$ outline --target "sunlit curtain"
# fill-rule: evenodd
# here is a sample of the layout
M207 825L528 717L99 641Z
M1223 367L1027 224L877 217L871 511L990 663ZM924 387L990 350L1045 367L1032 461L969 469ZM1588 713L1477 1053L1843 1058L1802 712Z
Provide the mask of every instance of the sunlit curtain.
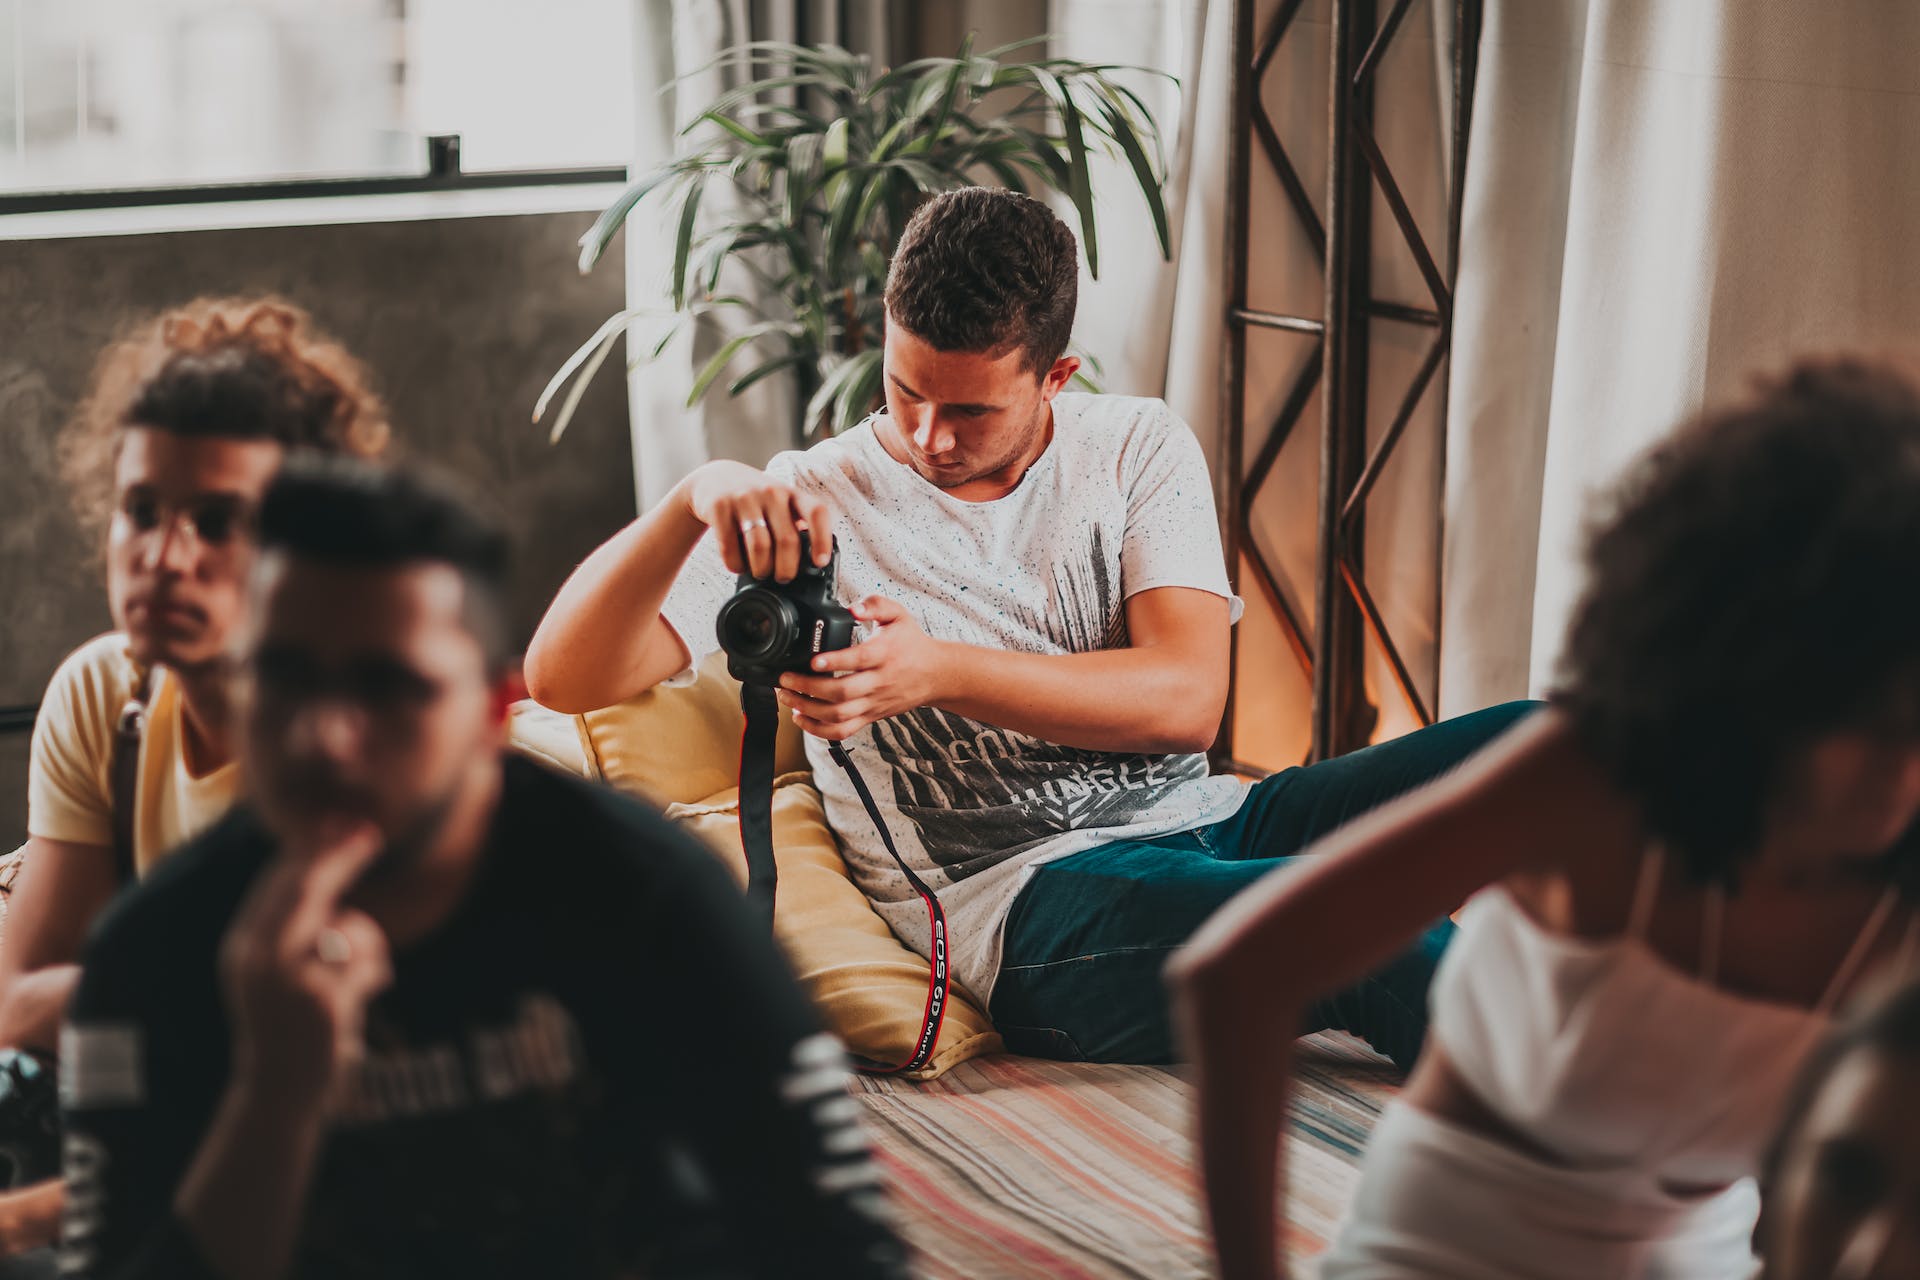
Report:
M1751 376L1805 352L1908 344L1920 328L1920 9L1895 0L1489 0L1467 180L1448 464L1443 706L1453 712L1544 688L1552 676L1568 614L1581 584L1576 551L1589 496L1639 450L1704 405L1740 392Z

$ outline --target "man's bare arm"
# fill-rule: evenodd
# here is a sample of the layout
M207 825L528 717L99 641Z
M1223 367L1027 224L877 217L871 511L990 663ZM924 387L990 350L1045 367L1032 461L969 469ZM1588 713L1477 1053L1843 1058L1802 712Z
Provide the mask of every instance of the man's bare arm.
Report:
M673 581L706 528L691 516L678 489L593 552L567 579L548 609L529 644L523 665L529 694L542 705L575 715L617 703L666 679L686 664L686 648L659 616Z
M685 643L659 616L673 584L706 529L713 527L723 561L731 571L792 580L799 567L798 529L812 529L816 562L824 564L830 553L834 515L823 501L803 495L744 464L722 461L704 465L688 475L661 502L591 554L563 585L530 642L523 669L531 697L554 710L575 715L620 702L682 671L690 659Z

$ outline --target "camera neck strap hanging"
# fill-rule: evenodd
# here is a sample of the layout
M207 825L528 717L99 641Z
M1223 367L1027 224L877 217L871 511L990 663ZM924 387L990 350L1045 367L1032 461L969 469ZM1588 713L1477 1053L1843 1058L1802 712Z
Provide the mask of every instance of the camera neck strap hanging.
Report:
M746 894L751 904L772 929L778 873L773 852L771 809L775 747L780 710L773 686L745 682L740 690L745 722L742 741L738 814L747 870Z
M748 874L747 897L772 925L778 872L773 851L771 808L775 744L780 712L773 687L747 682L742 685L742 705L746 720L743 736L738 814ZM883 844L928 911L932 954L927 995L920 1033L913 1053L903 1062L892 1065L857 1059L858 1070L875 1075L904 1073L924 1067L935 1051L950 991L947 922L938 897L903 859L862 775L841 743L831 742L828 752L846 773Z

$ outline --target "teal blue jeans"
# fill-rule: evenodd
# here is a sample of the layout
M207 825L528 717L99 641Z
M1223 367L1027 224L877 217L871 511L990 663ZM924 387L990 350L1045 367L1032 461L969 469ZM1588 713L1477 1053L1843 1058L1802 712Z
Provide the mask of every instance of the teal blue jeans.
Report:
M992 1020L1014 1052L1075 1060L1155 1063L1173 1060L1174 1046L1162 975L1167 958L1226 901L1340 825L1452 769L1539 705L1519 701L1463 716L1325 762L1279 772L1252 786L1239 812L1220 823L1155 839L1105 844L1039 866L1015 901L1005 927L1002 960L991 1005ZM1455 927L1443 916L1412 946L1364 980L1315 1004L1302 1033L1330 1029L1348 1030L1403 1067L1412 1065L1426 1033L1428 987Z

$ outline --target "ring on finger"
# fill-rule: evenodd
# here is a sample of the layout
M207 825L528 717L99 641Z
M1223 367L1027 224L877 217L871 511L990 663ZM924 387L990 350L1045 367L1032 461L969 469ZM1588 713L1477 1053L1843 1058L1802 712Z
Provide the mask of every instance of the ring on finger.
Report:
M314 958L323 965L332 968L343 968L352 961L353 949L350 941L343 932L335 928L325 928L318 933L313 946Z
M740 522L740 529L743 534L755 529L769 528L769 521L764 518L757 518L752 520Z

